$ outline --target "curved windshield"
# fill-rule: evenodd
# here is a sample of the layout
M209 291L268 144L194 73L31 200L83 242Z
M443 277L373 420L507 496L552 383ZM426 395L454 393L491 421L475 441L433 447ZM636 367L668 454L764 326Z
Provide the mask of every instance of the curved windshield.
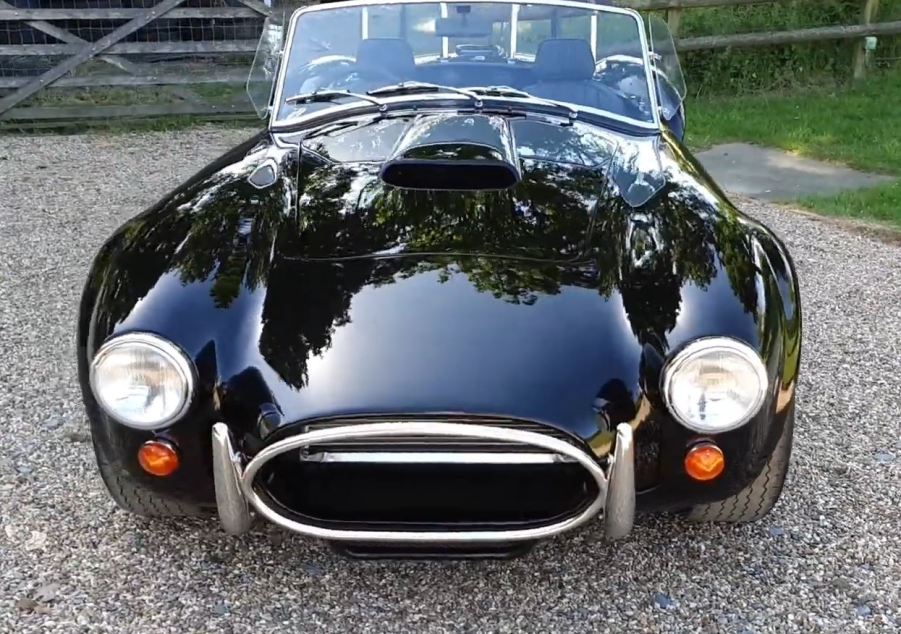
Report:
M276 99L274 123L289 123L299 117L356 100L391 97L437 92L443 87L479 89L493 98L535 98L567 104L644 125L656 122L647 70L648 58L641 17L631 11L571 2L521 3L497 1L426 2L409 0L399 2L329 4L301 10L294 19ZM454 92L463 100L467 91ZM343 90L357 95L342 95Z

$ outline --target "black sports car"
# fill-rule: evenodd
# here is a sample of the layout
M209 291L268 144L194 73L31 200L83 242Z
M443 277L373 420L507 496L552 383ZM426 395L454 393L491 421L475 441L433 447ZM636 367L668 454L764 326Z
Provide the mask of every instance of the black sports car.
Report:
M790 257L772 231L737 211L682 145L684 85L672 41L663 22L613 7L552 0L524 4L502 1L346 2L305 8L266 26L249 87L270 125L115 232L94 261L82 300L78 332L78 364L100 472L116 503L129 511L158 517L216 511L226 532L244 533L256 515L298 533L323 538L355 556L506 556L600 516L611 539L629 534L636 511L679 511L696 520L750 522L769 512L781 492L791 447L802 328L797 283Z

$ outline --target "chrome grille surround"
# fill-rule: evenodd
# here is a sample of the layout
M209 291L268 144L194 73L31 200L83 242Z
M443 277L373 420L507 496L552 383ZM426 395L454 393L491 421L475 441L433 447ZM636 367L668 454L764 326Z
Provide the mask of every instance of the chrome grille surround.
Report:
M246 531L250 524L250 509L281 527L305 535L334 541L378 543L506 543L542 539L576 528L607 508L615 513L604 513L608 536L617 537L627 534L633 522L635 501L632 431L628 424L618 426L616 447L605 468L591 455L570 442L541 433L488 425L441 421L406 421L343 425L310 431L278 441L264 448L245 465L234 449L228 427L222 423L215 424L213 430L213 457L217 504L221 522L227 532L237 534ZM536 527L502 530L357 530L328 528L298 521L283 515L266 503L255 480L261 468L272 459L285 453L328 443L404 437L447 439L472 439L528 446L532 450L526 453L556 455L580 464L597 484L598 493L588 506L576 514L563 520Z

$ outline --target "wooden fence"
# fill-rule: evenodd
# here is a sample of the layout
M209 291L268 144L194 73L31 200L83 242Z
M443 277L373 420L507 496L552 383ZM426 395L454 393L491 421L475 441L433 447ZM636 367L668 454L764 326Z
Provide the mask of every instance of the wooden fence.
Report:
M33 8L47 3L34 0L0 0L0 124L52 122L168 115L236 116L252 111L240 87L246 77L263 20L269 10L260 0L145 0L143 8ZM679 49L687 51L769 46L836 40L855 40L854 77L860 77L866 72L865 36L901 35L901 21L874 23L879 0L861 0L861 20L856 24L760 33L727 34L679 39ZM786 0L614 0L614 4L644 11L665 11L672 31L678 35L683 11L700 8L774 3ZM83 103L65 98L78 88L103 92L104 97Z
M0 38L0 96L0 122L25 121L64 121L169 115L244 115L252 111L242 89L268 7L258 0L149 0L144 8L22 8L0 0L0 37L3 24L24 24L31 32L30 42L5 42ZM107 89L97 103L72 103L52 93L74 88ZM14 39L9 28L5 40ZM34 39L35 32L46 37ZM142 98L135 99L138 88Z

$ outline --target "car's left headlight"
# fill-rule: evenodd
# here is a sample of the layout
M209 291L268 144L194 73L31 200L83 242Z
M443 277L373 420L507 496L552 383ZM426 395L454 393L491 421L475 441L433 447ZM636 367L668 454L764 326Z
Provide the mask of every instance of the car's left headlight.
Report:
M130 333L111 339L100 347L91 364L90 381L93 392L100 406L112 417L126 426L142 429L152 429L165 426L178 420L188 408L194 388L193 367L186 355L172 343L158 336L147 333Z
M745 424L758 413L764 402L768 391L768 378L765 366L757 352L747 345L733 339L716 337L694 341L675 355L663 369L662 388L664 399L671 413L681 424L699 433L719 433L733 430Z

